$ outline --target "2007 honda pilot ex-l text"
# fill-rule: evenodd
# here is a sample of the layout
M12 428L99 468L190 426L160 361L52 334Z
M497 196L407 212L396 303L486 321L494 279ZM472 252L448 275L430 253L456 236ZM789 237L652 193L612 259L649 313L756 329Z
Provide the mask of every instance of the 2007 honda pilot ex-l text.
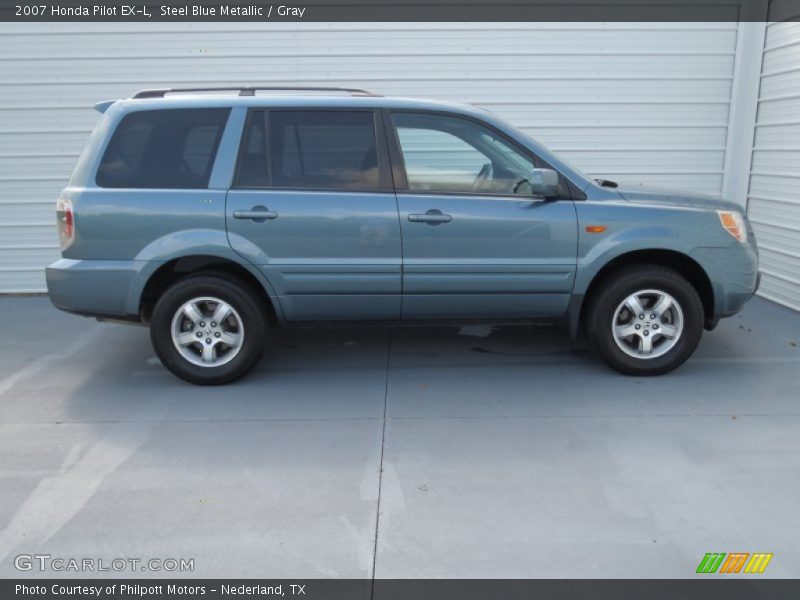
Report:
M523 133L481 109L459 104L377 96L362 90L239 88L232 90L148 90L126 100L97 104L102 115L56 204L63 258L47 267L47 282L52 302L61 309L106 320L125 320L148 324L157 357L177 376L197 384L222 384L243 376L258 362L270 328L283 323L564 320L574 336L581 328L608 365L625 374L656 375L675 369L693 353L704 330L740 310L758 285L757 251L750 226L739 205L695 194L618 187L614 182L590 178Z

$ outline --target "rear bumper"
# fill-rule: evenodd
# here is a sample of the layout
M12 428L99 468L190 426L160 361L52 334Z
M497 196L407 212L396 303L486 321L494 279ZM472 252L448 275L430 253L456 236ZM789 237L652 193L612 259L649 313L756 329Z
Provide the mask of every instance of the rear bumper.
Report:
M139 319L138 311L131 299L132 286L138 277L142 266L141 261L117 261L61 259L46 267L46 282L50 299L54 306L65 311L82 315L135 321Z

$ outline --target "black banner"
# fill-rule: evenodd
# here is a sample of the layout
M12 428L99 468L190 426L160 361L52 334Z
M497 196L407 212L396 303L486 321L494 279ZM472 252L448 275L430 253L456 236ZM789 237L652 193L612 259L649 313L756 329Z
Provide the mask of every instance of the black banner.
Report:
M488 0L289 0L285 2L273 3L261 0L83 0L0 0L0 20L15 22L120 22L136 21L151 22L188 21L249 22L393 22L457 22L582 21L671 21L675 22L772 21L800 20L800 1L792 0L499 0L495 2Z
M633 599L662 600L793 600L800 597L800 580L738 579L716 575L687 580L384 580L232 580L166 580L162 579L138 580L91 579L55 580L4 580L0 582L0 597L4 600L84 600L92 598L102 600L173 600L191 598L214 600L232 598L252 600L274 598L292 598L308 600L441 600L453 598L459 600L529 600L536 598L551 600L621 600Z

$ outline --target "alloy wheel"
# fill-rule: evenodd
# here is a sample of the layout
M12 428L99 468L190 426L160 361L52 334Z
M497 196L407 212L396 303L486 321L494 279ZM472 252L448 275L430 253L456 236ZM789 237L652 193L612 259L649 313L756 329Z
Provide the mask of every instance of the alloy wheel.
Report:
M614 314L611 325L614 339L618 347L629 356L639 359L650 359L662 356L671 350L681 337L684 325L684 316L680 305L672 295L661 290L647 289L632 293L620 303Z
M198 297L184 303L176 312L172 320L171 329L172 342L183 358L195 365L203 367L219 367L228 363L238 355L242 347L245 332L242 319L236 310L226 302L216 297Z

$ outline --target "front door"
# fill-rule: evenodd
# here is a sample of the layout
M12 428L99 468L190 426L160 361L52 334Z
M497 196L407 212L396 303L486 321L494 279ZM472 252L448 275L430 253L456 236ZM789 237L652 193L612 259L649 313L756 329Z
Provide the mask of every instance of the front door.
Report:
M380 121L373 110L301 109L252 110L244 132L234 188L227 195L226 222L231 246L263 271L279 299L286 320L399 319L401 296L401 248L397 206L388 171L388 158Z
M565 313L575 277L577 246L576 212L572 200L548 200L533 197L526 180L537 160L496 131L472 119L439 114L396 111L391 113L389 130L396 170L397 194L403 240L403 317L409 319L558 317Z

